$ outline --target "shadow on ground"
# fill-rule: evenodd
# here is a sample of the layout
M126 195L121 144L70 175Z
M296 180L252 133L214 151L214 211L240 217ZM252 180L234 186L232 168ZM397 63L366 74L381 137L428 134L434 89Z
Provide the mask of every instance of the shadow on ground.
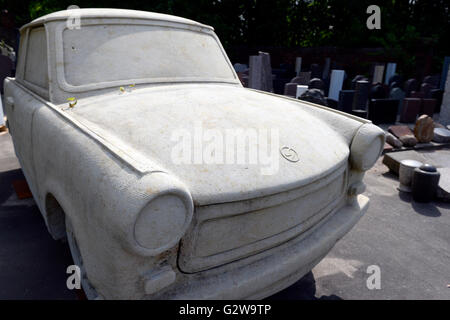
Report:
M12 185L12 181L25 179L20 169L0 172L0 285L0 299L76 299L76 293L67 289L66 284L68 275L66 271L68 266L73 264L67 243L53 240L48 232L40 212L32 198L20 200L15 193Z
M316 297L316 282L313 273L311 271L305 275L305 276L295 283L289 287L267 298L267 300L343 300L339 296L333 295L326 296Z

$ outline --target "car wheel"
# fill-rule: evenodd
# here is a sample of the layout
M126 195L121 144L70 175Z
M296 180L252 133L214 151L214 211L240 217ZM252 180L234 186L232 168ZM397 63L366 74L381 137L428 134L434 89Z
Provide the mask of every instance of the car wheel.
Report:
M94 288L90 283L88 279L81 254L77 242L76 237L73 230L73 226L69 218L66 215L65 220L66 228L67 240L74 263L80 268L81 276L81 285L86 297L90 300L100 299L101 298Z

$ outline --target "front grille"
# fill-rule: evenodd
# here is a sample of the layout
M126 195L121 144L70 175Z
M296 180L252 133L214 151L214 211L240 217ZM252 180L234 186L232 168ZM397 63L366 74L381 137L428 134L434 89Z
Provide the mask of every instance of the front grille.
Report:
M239 212L227 213L225 208L219 208L220 205L197 208L193 226L183 240L180 250L179 263L181 270L190 273L202 271L252 255L281 244L307 231L328 215L342 202L347 181L345 166L330 175L301 188L264 198L265 207ZM271 197L278 200L278 203L269 201ZM239 207L251 206L250 202ZM258 199L253 199L254 204Z

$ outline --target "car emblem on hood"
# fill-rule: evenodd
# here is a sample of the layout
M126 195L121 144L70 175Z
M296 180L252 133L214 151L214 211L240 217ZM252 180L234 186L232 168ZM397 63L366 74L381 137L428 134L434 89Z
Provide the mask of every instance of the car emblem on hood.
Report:
M280 153L282 156L282 157L291 162L295 162L294 163L299 161L299 157L297 153L294 149L287 146L284 146L280 148Z

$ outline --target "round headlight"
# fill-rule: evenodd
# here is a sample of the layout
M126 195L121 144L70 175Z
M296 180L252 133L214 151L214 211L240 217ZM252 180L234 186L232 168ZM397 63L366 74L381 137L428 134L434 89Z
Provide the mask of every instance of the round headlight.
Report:
M381 129L374 125L370 124L364 124L358 131L353 139L351 146L350 160L351 162L352 168L361 171L365 171L369 169L374 165L381 153L383 149L385 141L385 137L384 133Z
M138 245L146 249L153 254L158 254L174 246L181 238L185 232L192 218L192 212L187 208L183 199L176 195L172 194L164 194L155 198L146 205L140 213L135 223L134 232L135 239Z

